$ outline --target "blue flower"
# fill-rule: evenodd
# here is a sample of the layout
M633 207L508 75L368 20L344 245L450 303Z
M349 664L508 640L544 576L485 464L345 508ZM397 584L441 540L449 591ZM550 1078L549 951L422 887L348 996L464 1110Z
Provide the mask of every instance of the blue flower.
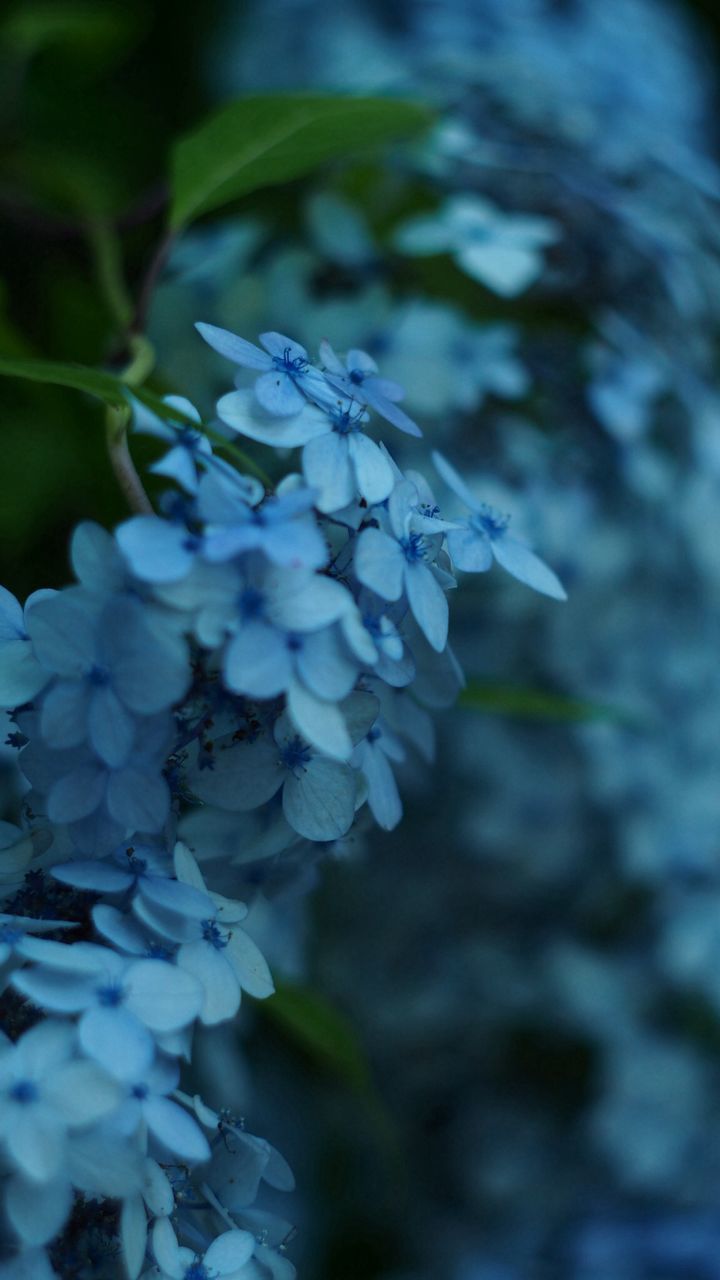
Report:
M252 1232L241 1230L227 1231L217 1237L204 1252L199 1254L178 1244L177 1238L168 1218L159 1218L154 1225L152 1235L152 1249L158 1268L157 1274L158 1280L242 1280L246 1264L251 1259L256 1247L256 1241Z
M351 761L363 774L367 783L369 807L379 826L386 830L392 830L402 818L402 804L390 762L402 762L405 758L405 749L380 716L362 741L355 747Z
M404 595L411 611L431 646L439 652L446 646L448 627L448 607L443 585L452 585L454 579L433 563L437 556L436 535L419 532L414 524L418 516L418 493L411 481L403 480L394 490L388 504L388 532L374 527L363 528L358 537L353 568L359 581L386 601L397 601ZM420 515L421 521L429 517Z
M178 1087L179 1073L176 1063L159 1056L148 1068L125 1080L125 1096L113 1118L114 1124L120 1131L133 1135L143 1123L167 1159L168 1153L184 1163L196 1164L210 1159L211 1153L208 1142L194 1119L176 1102L167 1096Z
M321 371L311 366L306 348L279 333L271 332L260 335L260 341L265 351L226 330L200 322L195 326L206 342L222 355L244 368L262 371L255 384L255 395L259 403L267 412L280 417L296 415L301 411L307 399L318 399L327 402L331 394Z
M155 833L161 829L168 816L170 804L169 790L162 773L172 741L172 720L162 715L138 721L127 761L115 769L106 765L86 746L61 750L47 747L37 733L23 753L23 771L38 793L47 798L47 811L51 822L67 826L79 850L97 853L109 852L129 833L137 831Z
M333 513L346 507L359 496L369 505L384 501L392 490L393 482L392 473L382 449L365 434L364 426L368 419L361 397L333 394L333 402L324 407L306 405L302 412L279 422L258 412L247 392L236 391L221 398L217 406L218 415L226 424L250 438L278 447L302 447L302 468L305 479L316 493L316 505L323 513Z
M558 600L567 600L567 595L559 580L552 570L522 542L508 534L509 518L475 498L455 469L437 452L433 452L433 460L441 477L472 513L464 527L449 531L447 535L448 548L454 565L464 572L483 572L489 569L494 557L505 570L520 581L537 591Z
M380 377L377 364L366 352L356 349L349 349L344 364L327 341L322 341L320 348L320 356L325 369L328 383L349 399L373 408L379 415L405 433L418 438L422 436L422 432L415 422L395 403L404 397L404 390L399 384Z
M215 770L199 772L190 779L197 798L229 811L243 812L264 803L282 789L283 812L292 829L307 839L324 842L338 839L349 830L354 818L357 793L357 773L344 761L330 758L302 737L288 714L284 712L275 724L272 736L264 734L253 742L236 742L231 734L215 743ZM368 732L377 713L377 700L366 692L351 695L342 710L352 745Z
M437 214L414 217L398 229L395 238L396 245L403 252L416 255L451 253L462 270L502 296L513 297L525 290L541 273L543 266L541 249L559 239L559 230L555 223L543 217L503 213L489 202L474 195L452 196Z
M259 550L276 565L319 569L327 563L328 549L312 513L315 499L314 492L303 487L280 486L276 494L256 503L249 502L243 479L211 473L206 475L200 483L198 497L198 515L206 522L203 541L203 556L209 563L226 561L246 551Z
M24 955L37 963L14 973L12 984L39 1007L55 1013L79 1014L78 1039L84 1053L118 1079L128 1080L136 1078L147 1070L155 1055L155 1036L177 1031L192 1022L202 1006L203 993L200 985L192 975L163 960L125 958L106 947L84 942L64 944L42 939L26 939Z
M117 1086L99 1066L77 1057L74 1027L54 1019L47 1019L28 1030L15 1045L0 1046L0 1138L12 1167L37 1183L49 1182L61 1172L65 1156L68 1131L85 1127L111 1111L121 1099Z
M28 702L40 692L50 679L50 673L39 664L28 635L23 609L15 597L5 587L0 587L0 708L16 708ZM32 608L33 603L55 593L44 591L35 593L27 601L26 608Z
M78 589L69 589L35 605L28 620L34 650L44 667L59 677L43 697L40 713L40 730L45 741L53 748L77 747L88 740L94 753L106 764L116 768L128 760L135 737L138 719L153 715L179 701L187 686L189 675L184 643L152 630L141 603L129 597L111 599L99 612L95 600Z
M163 402L167 407L166 421L137 401L134 407L134 430L168 442L171 447L164 457L149 466L150 471L173 479L190 494L196 493L198 485L198 464L206 464L212 457L212 448L207 436L187 423L172 421L173 410L200 424L202 420L197 410L188 399L180 396L165 396Z
M247 915L246 905L212 894L208 900L208 907L200 918L158 898L154 901L147 898L135 902L136 912L143 923L162 937L178 943L177 964L195 977L203 988L203 1002L199 1015L202 1022L211 1025L233 1018L240 1006L241 988L257 998L267 998L274 990L271 974L263 956L248 934L237 926ZM179 842L174 853L179 884L207 897L204 881L190 852Z

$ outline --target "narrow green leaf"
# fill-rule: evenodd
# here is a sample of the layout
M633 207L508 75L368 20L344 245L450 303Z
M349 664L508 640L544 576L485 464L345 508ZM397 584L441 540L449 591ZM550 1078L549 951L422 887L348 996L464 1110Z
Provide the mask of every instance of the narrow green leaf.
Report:
M126 402L124 386L120 379L102 371L75 364L55 362L38 359L10 359L0 358L0 375L18 378L33 382L69 387L87 393L114 408L122 407Z
M628 719L627 713L618 709L578 699L548 690L518 687L470 680L458 699L459 705L468 709L501 715L545 721L582 722L593 721L619 721Z
M431 112L422 104L394 99L338 97L300 94L252 96L229 104L175 145L171 160L172 184L171 227L176 231L196 217L263 186L282 183L303 175L326 162L418 131L431 122Z
M370 1083L369 1068L354 1028L349 1020L320 994L306 987L294 984L280 983L273 997L257 1007L286 1033L302 1051L316 1063L330 1070L347 1084L361 1091L367 1091Z

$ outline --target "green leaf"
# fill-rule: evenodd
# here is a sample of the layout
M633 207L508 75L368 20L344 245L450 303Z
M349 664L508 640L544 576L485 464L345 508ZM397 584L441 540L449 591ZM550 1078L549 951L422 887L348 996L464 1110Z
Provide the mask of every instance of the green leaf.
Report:
M618 709L578 699L548 690L520 687L470 680L458 699L459 705L468 709L506 716L545 721L583 722L592 721L619 721L628 719L627 713Z
M121 380L108 373L80 365L34 359L10 359L0 358L0 375L14 377L33 382L69 387L86 393L114 408L119 408L127 404L124 385Z
M0 357L0 376L8 376L32 382L68 387L87 393L114 409L127 409L130 402L128 397L134 397L160 417L201 429L208 435L216 449L222 449L240 468L257 476L268 490L273 488L273 482L251 457L229 440L190 416L175 408L169 411L161 396L143 386L134 386L111 374L80 365L32 359L9 359Z
M35 3L24 1L15 5L6 16L0 28L0 39L11 48L24 56L30 56L51 45L60 46L78 58L104 59L108 55L115 59L121 56L140 24L140 14L134 6L106 3L100 6L86 0L39 0Z
M369 1068L352 1023L323 996L307 987L280 982L272 998L257 1007L294 1041L298 1048L316 1063L328 1069L352 1087L362 1092L368 1091L370 1084Z
M326 162L420 130L432 121L429 109L418 103L392 99L339 97L299 94L291 95L260 95L242 99L225 107L175 145L171 160L172 184L171 227L176 231L198 216L261 187L290 181L307 173Z

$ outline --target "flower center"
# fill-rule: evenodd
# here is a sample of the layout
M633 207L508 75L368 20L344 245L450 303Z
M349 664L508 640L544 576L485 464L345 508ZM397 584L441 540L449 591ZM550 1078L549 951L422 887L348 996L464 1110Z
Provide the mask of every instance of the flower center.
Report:
M281 356L275 356L272 358L274 367L294 379L302 375L308 367L308 360L302 356L291 357L290 348L286 348Z
M294 736L283 748L281 754L281 761L286 768L293 772L304 769L312 757L312 751L302 740L299 736Z
M202 922L201 926L203 939L211 945L215 950L221 950L226 947L229 939L228 934L221 930L215 921L209 919Z
M9 1091L9 1095L13 1101L23 1104L27 1104L35 1101L38 1097L38 1090L36 1085L32 1080L24 1079L16 1082L12 1085Z
M510 516L502 514L487 504L482 504L480 511L472 516L469 521L471 527L476 531L485 534L491 541L506 531L510 521Z
M424 537L417 533L411 533L399 542L404 554L407 562L411 564L424 560L426 556L426 542Z
M363 412L362 408L355 409L355 411L352 408L344 410L337 410L332 413L333 430L340 435L347 435L362 431L361 420Z
M99 1002L102 1007L112 1008L117 1007L123 1002L125 995L124 989L120 983L116 981L112 981L96 989L96 992Z
M265 601L264 595L261 591L254 587L250 586L243 589L238 599L238 608L243 619L248 620L259 618L263 612Z
M184 1280L210 1280L210 1274L204 1264L200 1259L195 1259L186 1270L184 1274Z

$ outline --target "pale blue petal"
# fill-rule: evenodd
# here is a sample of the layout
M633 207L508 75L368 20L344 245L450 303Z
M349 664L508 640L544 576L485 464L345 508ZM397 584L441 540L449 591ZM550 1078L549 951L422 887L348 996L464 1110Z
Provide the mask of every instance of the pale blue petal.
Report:
M248 438L280 448L291 448L302 445L315 436L325 434L329 429L327 414L304 400L300 412L291 417L279 419L263 412L252 391L241 390L224 395L217 404L217 412L220 419L234 430Z
M301 570L294 571L277 569L267 576L268 587L272 594L270 614L276 625L289 632L303 632L314 631L338 621L354 605L348 590L343 584L322 574L314 574Z
M149 468L150 472L164 476L174 480L188 493L193 494L197 492L198 484L197 467L190 451L186 446L178 444L168 452L165 456L151 464Z
M393 772L387 757L379 746L367 744L367 748L362 757L362 769L368 784L368 802L372 813L379 826L385 830L393 830L402 818L402 804Z
M111 862L85 859L77 859L52 868L53 877L61 882L81 889L106 893L122 893L132 886L134 878L132 874L115 865Z
M134 517L119 526L115 534L118 545L134 574L142 581L154 583L169 583L178 581L188 574L195 560L195 545L186 528L149 515Z
M203 991L203 1001L199 1015L204 1025L215 1025L233 1018L240 1006L241 996L239 984L224 952L220 951L204 940L183 944L178 953L178 964L199 982Z
M432 648L440 653L447 643L449 611L446 596L427 564L419 562L407 566L405 585L409 604L414 617Z
M369 528L362 531L357 539L354 563L355 574L360 582L372 590L383 599L393 601L399 599L402 593L405 564L405 558L401 549L393 539L379 529Z
M201 770L189 776L189 783L194 794L201 800L227 811L236 812L249 811L263 804L277 792L283 781L283 770L279 760L279 753L273 739L263 736L255 740L234 742L230 739L217 741L215 745L214 768Z
M155 1050L154 1041L146 1027L130 1012L121 1006L110 1008L98 1006L87 1011L79 1022L79 1041L84 1052L117 1079L131 1081L142 1078L152 1062Z
M90 701L90 688L86 683L73 681L57 681L43 699L40 717L40 731L44 740L53 748L60 749L78 746L85 740L88 729L88 713Z
M255 385L254 391L258 402L266 412L282 417L286 416L297 415L303 407L305 400L302 394L291 377L281 370L274 370L260 375Z
M292 671L292 661L285 637L273 627L259 621L249 623L242 627L230 641L225 652L223 672L226 686L236 692L266 698L276 696L286 688Z
M324 538L312 519L297 519L290 524L267 528L262 543L262 549L269 559L281 567L319 569L327 563L329 556L328 548Z
M297 670L306 686L320 698L339 701L349 693L356 681L359 665L353 660L343 643L337 630L332 627L305 636L297 656Z
M111 534L101 526L91 521L83 521L75 528L71 540L71 562L75 575L88 590L106 594L122 589L126 575L124 563Z
M255 1250L256 1240L254 1235L247 1231L235 1230L226 1232L219 1236L211 1243L204 1256L204 1264L211 1274L216 1271L219 1277L239 1271L252 1256Z
M351 503L356 495L354 470L351 463L348 442L349 437L331 431L312 440L305 445L302 455L302 467L306 482L317 491L316 504L319 510L329 513L340 510Z
M341 706L346 725L353 745L355 745L365 738L376 720L379 712L379 701L373 693L363 690L352 692L343 702Z
M405 433L415 438L421 438L423 433L417 424L395 403L381 394L374 385L374 380L370 379L363 384L361 393L367 403L389 423Z
M0 708L12 709L32 700L48 682L51 677L50 672L42 667L34 655L31 642L21 639L13 639L4 644L0 649Z
M174 913L193 921L202 921L215 915L213 900L208 895L192 885L163 876L143 876L139 883L139 893L148 901L164 911Z
M201 425L202 419L200 413L190 400L185 397L178 395L168 395L163 398L163 402L170 410L174 410L197 423ZM167 416L172 419L174 415L171 413Z
M271 357L256 346L225 329L202 322L197 322L195 327L205 341L218 353L242 367L260 370L268 370L272 364Z
M371 506L385 501L389 496L394 486L394 476L389 462L376 444L361 432L355 432L348 436L348 450L355 474L358 492Z
M544 264L535 250L501 243L495 239L489 245L468 245L457 252L457 262L466 273L503 297L514 297L526 289L541 273Z
M447 485L471 511L478 512L482 505L469 488L456 470L438 451L433 451L432 459L438 473Z
M226 951L228 960L241 987L249 994L255 998L263 999L271 995L275 989L270 970L264 957L255 943L244 930L235 927L231 932Z
M127 1007L152 1031L158 1033L174 1032L189 1024L199 1013L203 999L202 987L194 977L181 968L156 959L134 961L127 973Z
M490 567L493 559L490 541L488 537L469 526L447 532L447 548L455 568L465 572L486 572Z
M454 239L453 234L444 221L441 214L434 214L415 217L400 225L395 232L393 239L395 245L401 252L414 256L436 255L444 253L452 247Z
M134 600L118 600L111 603L103 615L101 633L103 659L111 671L114 689L130 709L144 715L150 715L169 708L183 696L190 678L186 651L183 642L150 630L141 605Z
M95 630L97 611L88 599L76 588L61 592L51 598L41 600L26 611L26 625L37 657L48 670L69 678L77 678L92 666L96 653Z
M18 1176L11 1177L8 1182L5 1195L5 1210L11 1226L25 1244L35 1246L47 1244L60 1232L70 1212L73 1199L72 1187L69 1179L62 1173L57 1179L40 1184L35 1181L29 1182Z
M287 693L287 709L293 723L301 735L311 744L332 757L343 760L348 759L351 753L352 745L345 723L342 712L336 703L319 698L295 679L290 683Z
M259 335L259 341L272 357L287 358L292 361L298 360L302 361L307 360L308 353L304 346L276 331L268 331Z
M132 745L135 732L135 721L122 705L114 692L108 685L94 690L90 703L88 725L89 723L90 740L95 751L106 764L114 768L123 764L128 758Z
M513 538L504 534L492 541L492 550L498 563L510 574L533 589L552 598L563 601L567 599L567 595L555 573L525 545Z
M96 978L87 977L74 977L67 971L43 969L39 967L23 969L14 973L12 979L12 985L39 1007L57 1013L76 1013L88 1008L93 1001Z
M0 645L6 642L25 638L25 629L22 607L14 595L4 587L0 586Z
M299 776L288 775L283 791L283 808L288 822L299 834L310 840L319 842L336 840L348 832L354 819L356 787L354 773L350 766L336 761L315 758Z
M110 776L107 791L107 802L110 815L126 829L155 833L160 830L168 815L170 804L170 798L167 784L163 778L136 767L126 766Z
M196 1164L210 1159L210 1148L206 1139L196 1122L190 1115L174 1102L167 1098L154 1096L147 1099L143 1106L143 1114L149 1129L155 1139L161 1143L167 1150L184 1161Z
M51 787L48 797L48 815L53 822L64 823L77 821L88 816L98 808L104 796L107 782L107 772L98 765L87 764L76 768L60 779Z
M148 946L146 935L131 917L106 904L99 904L92 908L92 919L97 931L117 949L130 955L144 955Z

